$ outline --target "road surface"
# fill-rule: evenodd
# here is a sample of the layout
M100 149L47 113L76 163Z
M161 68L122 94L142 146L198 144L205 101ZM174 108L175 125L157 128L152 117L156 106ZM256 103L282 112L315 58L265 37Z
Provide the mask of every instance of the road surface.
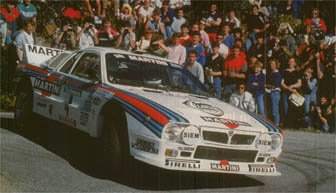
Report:
M128 180L122 180L115 178L107 178L103 171L97 172L99 167L92 161L95 151L95 141L84 134L67 128L62 128L54 123L52 128L42 130L37 128L38 134L25 134L13 132L11 121L2 119L0 132L1 150L0 192L103 192L141 192L145 191L194 192L335 192L335 148L335 135L327 134L321 134L293 131L285 131L284 146L277 167L283 175L276 177L265 177L200 173L178 172L162 170L143 164L137 163L137 169L130 174Z

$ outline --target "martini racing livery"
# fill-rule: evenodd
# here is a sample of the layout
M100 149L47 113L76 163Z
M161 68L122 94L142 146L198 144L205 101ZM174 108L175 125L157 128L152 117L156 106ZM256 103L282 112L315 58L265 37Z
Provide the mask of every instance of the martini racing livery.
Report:
M140 55L113 49L95 47L69 53L63 53L37 66L25 64L19 66L17 79L15 121L18 128L25 129L31 127L33 115L38 115L64 124L82 131L102 142L104 155L112 171L116 171L124 166L129 156L146 163L165 169L204 172L228 173L271 176L280 175L275 166L276 161L282 150L283 136L279 129L256 115L242 110L209 96L201 83L188 71L168 60L148 55Z

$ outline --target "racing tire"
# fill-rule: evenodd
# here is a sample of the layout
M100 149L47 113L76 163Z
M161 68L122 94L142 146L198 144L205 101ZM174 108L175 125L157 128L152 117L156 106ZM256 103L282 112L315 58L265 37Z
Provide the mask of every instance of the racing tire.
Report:
M14 126L17 131L26 133L30 130L32 129L33 124L35 116L34 117L33 108L33 92L31 87L27 86L27 84L23 84L17 89L16 94L15 106L14 117Z
M106 168L109 174L107 175L110 176L117 177L123 179L127 176L127 171L130 161L129 147L128 140L128 135L126 126L124 113L121 113L119 110L120 114L114 113L108 113L108 115L104 117L104 124L103 122L104 127L102 135L102 149L104 164L104 168ZM112 119L110 118L112 114Z

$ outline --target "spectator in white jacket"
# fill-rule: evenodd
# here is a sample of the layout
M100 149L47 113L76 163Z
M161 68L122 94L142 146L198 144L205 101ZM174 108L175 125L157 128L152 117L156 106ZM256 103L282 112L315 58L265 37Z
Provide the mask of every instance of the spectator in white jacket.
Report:
M242 83L237 87L237 91L231 95L230 100L230 104L231 104L239 108L247 110L251 112L255 112L256 107L254 98L253 98L252 94L246 91L246 85L243 83Z

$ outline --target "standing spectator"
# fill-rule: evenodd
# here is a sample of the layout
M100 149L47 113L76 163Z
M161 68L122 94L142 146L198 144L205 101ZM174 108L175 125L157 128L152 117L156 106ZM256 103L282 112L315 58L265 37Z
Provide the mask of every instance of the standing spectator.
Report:
M305 25L311 26L313 32L316 31L322 30L325 34L327 31L327 27L324 21L324 20L319 17L319 9L315 8L312 11L312 16L311 18L307 18L304 23L305 23Z
M206 30L208 33L209 37L212 42L215 42L216 40L216 36L218 32L218 29L222 22L220 13L217 10L217 5L213 3L212 5L211 3L210 13L202 18L205 19L206 23Z
M267 20L267 18L264 14L260 12L258 7L257 5L253 5L252 8L252 13L247 19L247 28L249 33L246 47L247 47L248 50L256 41L256 36L255 36L257 33L264 32L270 27L270 25Z
M112 28L112 23L110 19L106 18L103 21L103 28L99 30L98 30L97 34L98 42L98 46L106 47L110 47L114 46L115 41L118 35L118 32Z
M247 80L248 89L252 94L256 101L257 107L257 113L260 115L264 115L264 92L266 80L265 74L262 72L262 68L263 64L260 62L256 62L254 66L254 72L253 74L249 74Z
M132 28L129 23L125 23L123 27L121 27L119 35L117 39L115 47L123 50L130 51L136 47L136 36L132 29Z
M146 24L146 29L150 29L151 30L156 34L160 34L164 36L165 38L163 39L166 39L166 35L165 26L163 22L161 22L160 11L158 10L154 10L153 13L151 21L150 19Z
M229 52L229 48L223 43L224 36L221 34L219 34L215 37L217 38L216 42L219 46L219 53L222 57L226 58L227 57Z
M252 94L247 91L246 92L246 87L244 83L240 83L237 88L235 92L230 96L229 102L230 104L240 108L251 112L255 112L255 101L252 95Z
M246 59L240 55L240 48L238 47L234 47L233 49L233 53L230 55L228 57L225 64L225 69L223 73L224 80L224 98L225 96L227 102L229 100L230 96L234 91L239 83L244 82L246 78L247 64Z
M13 36L14 34L17 30L17 19L18 19L20 15L20 11L17 9L12 1L6 1L5 4L5 6L0 9L0 18L3 18L7 25L7 30L4 34L4 37L6 37L6 42L7 44L11 44L13 41Z
M69 22L64 22L64 24L61 29L59 28L56 29L53 36L54 40L54 45L52 46L59 49L68 50L74 50L76 47L76 42L74 30L70 24Z
M92 47L96 44L98 44L98 39L94 25L92 23L92 19L88 17L84 19L84 26L80 31L77 37L77 41L79 41L78 46L80 50L90 47Z
M313 78L313 67L309 65L308 65L305 67L304 74L302 81L302 92L305 98L304 104L305 122L307 127L310 128L313 126L309 116L310 108L311 105L316 106L317 102L316 96L317 92L317 80L314 76Z
M195 50L197 57L197 62L204 66L206 61L206 55L205 50L201 43L200 44L201 36L199 32L194 32L192 35L192 43L186 46L186 50L188 54L190 50Z
M20 13L20 20L21 24L28 20L32 21L35 27L36 21L37 11L34 5L32 3L31 5L31 0L23 0L23 3L18 4L17 7L19 9Z
M235 11L233 10L229 10L228 15L226 16L224 21L228 23L230 23L228 24L234 28L240 28L241 24L240 20L235 16Z
M207 68L208 70L207 74L212 77L213 81L213 87L215 91L215 95L218 100L221 100L222 96L222 86L221 88L222 80L222 74L224 67L225 60L224 59L219 53L219 45L218 43L214 43L212 47L212 54L208 60L207 60L209 65L208 66Z
M297 94L302 85L301 77L299 71L296 70L297 66L296 58L291 57L288 62L288 66L283 73L283 78L281 83L283 88L282 92L282 96L283 106L284 116L286 119L285 125L288 127L293 127L298 126L295 123L299 117L298 116L299 111L298 107L293 104L289 101L289 96L292 94Z
M184 17L184 13L183 9L178 9L177 12L177 16L173 18L173 20L171 26L173 32L181 32L181 26L186 23L186 19Z
M181 27L181 33L180 44L184 46L188 46L186 45L191 44L192 40L192 38L189 34L189 30L188 25L184 24Z
M33 36L34 26L33 28L34 24L33 21L27 20L26 20L24 24L23 30L17 35L15 39L14 44L16 47L17 55L19 63L26 63L28 62L26 54L24 51L25 48L24 48L26 44L29 44L34 45L35 43Z
M285 40L276 40L276 42L273 47L269 56L270 58L275 59L280 62L280 71L284 70L287 65L289 57L287 50L287 44Z
M92 8L92 6L90 0L85 0L85 4L86 8L88 11L91 17L94 18L95 16L100 17L101 15L101 0L95 0L96 7L97 9ZM96 17L95 19L97 20Z
M165 33L166 31L165 37L169 39L172 37L173 33L171 25L174 19L175 12L174 10L170 8L169 1L170 0L164 0L162 4L161 13L161 20L164 24L165 28Z
M186 50L184 46L183 46L179 43L180 33L174 33L172 37L172 45L168 46L168 47L164 45L164 44L160 42L159 44L161 48L163 48L167 53L168 51L168 59L171 60L180 65L181 65L182 67L186 60Z
M270 66L270 71L271 69L270 75L267 76L266 83L266 92L269 93L271 101L271 109L273 117L274 122L276 126L279 126L280 122L280 115L279 110L280 96L281 86L282 76L278 69L279 69L280 65L280 64L277 60L273 59L272 58L269 62Z
M194 50L190 50L188 53L188 61L185 65L185 69L189 70L193 75L199 79L201 83L204 83L204 73L202 65L200 64L196 61L197 57L196 51Z
M223 36L223 42L228 48L232 48L234 44L234 38L233 34L230 33L231 29L230 24L226 22L225 22L222 27L220 32Z
M258 61L266 62L266 48L264 40L264 35L263 33L259 33L256 35L257 39L257 43L253 46L251 48L248 53L248 56L255 55L257 57Z

